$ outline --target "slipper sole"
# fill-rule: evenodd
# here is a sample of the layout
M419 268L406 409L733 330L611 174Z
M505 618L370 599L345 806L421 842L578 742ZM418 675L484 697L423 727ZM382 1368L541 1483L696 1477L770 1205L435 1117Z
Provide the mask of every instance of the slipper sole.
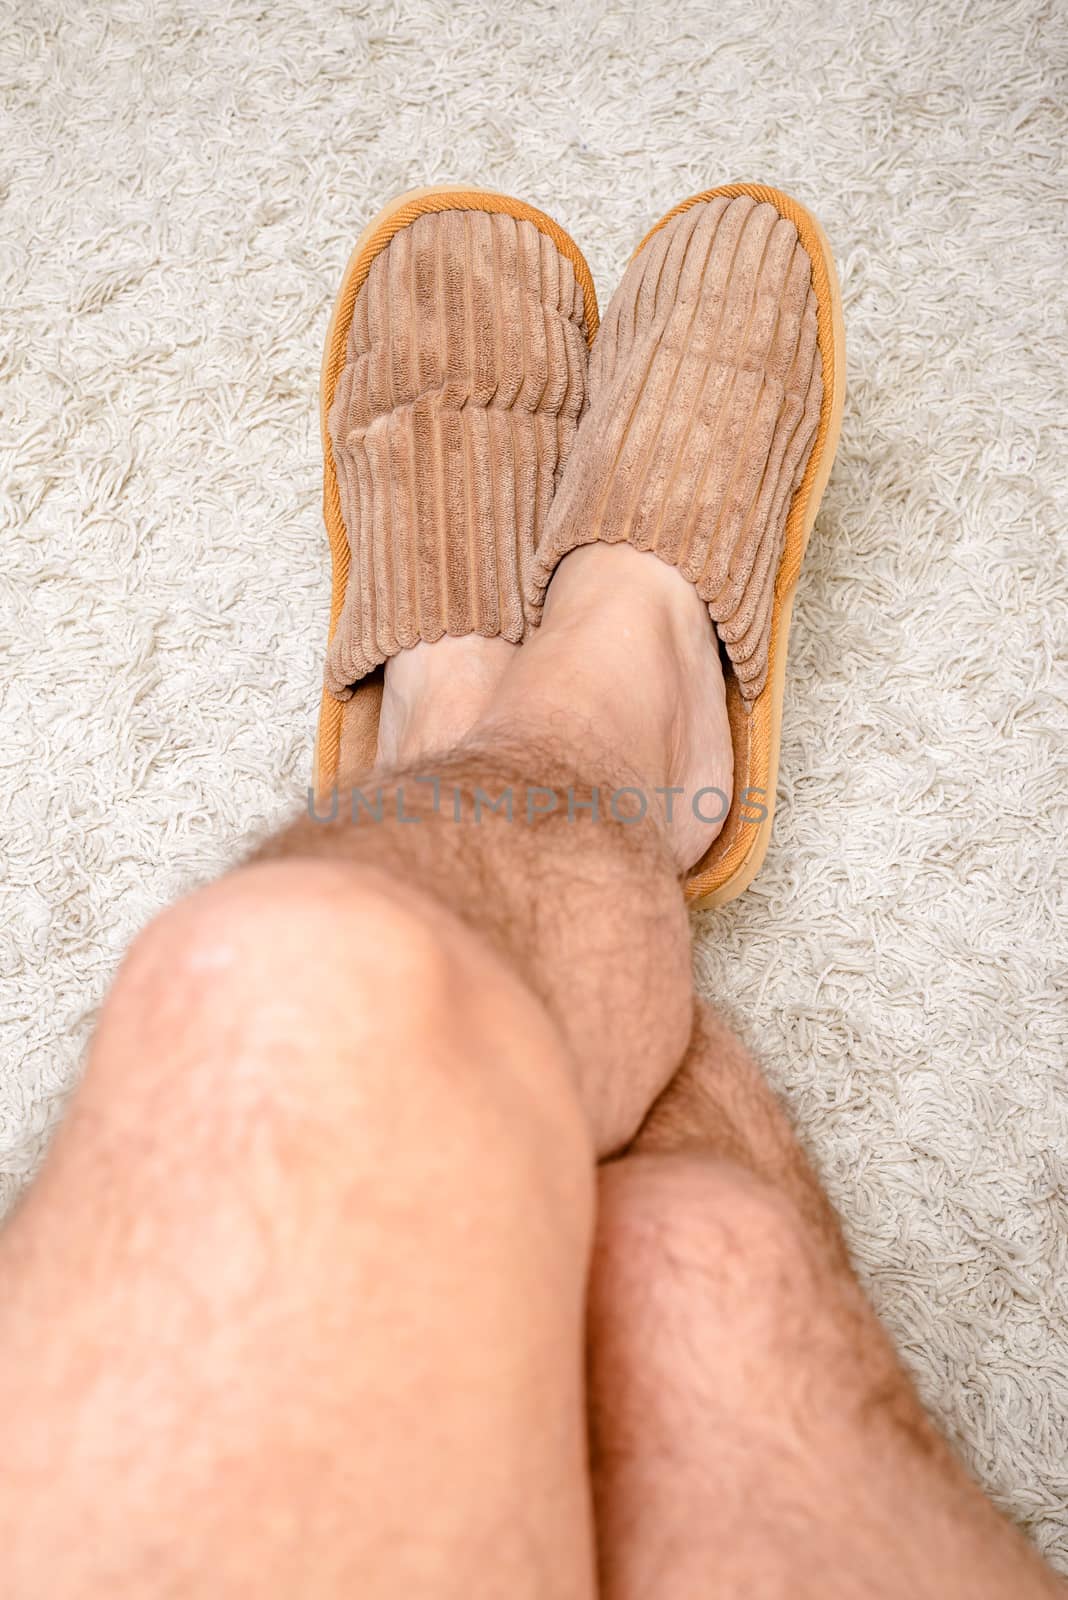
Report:
M438 185L413 189L396 197L370 222L356 242L345 271L327 331L320 379L320 420L323 456L323 515L332 558L331 596L328 639L329 646L342 612L349 573L350 553L342 512L328 423L336 387L345 364L348 337L358 293L366 280L373 262L400 230L424 214L459 209L508 215L534 224L572 264L583 298L588 344L592 344L598 325L598 308L592 277L583 255L569 235L546 214L523 202L491 191L452 185ZM317 802L326 797L336 784L339 772L342 725L346 704L323 689L313 760L313 790Z
M812 264L812 283L817 302L817 341L821 356L824 387L816 438L802 480L792 498L787 517L783 552L775 579L767 681L747 714L732 673L727 679L728 703L734 748L735 780L731 808L716 842L685 880L685 896L695 909L722 906L744 892L762 866L771 837L775 803L789 630L795 591L803 559L838 444L845 396L845 340L840 288L829 240L816 218L796 200L777 189L760 184L734 183L703 191L676 205L640 240L635 255L674 217L713 198L747 196L775 207L795 228ZM766 812L758 821L743 815L747 805L754 812ZM760 795L759 800L745 802L746 793Z

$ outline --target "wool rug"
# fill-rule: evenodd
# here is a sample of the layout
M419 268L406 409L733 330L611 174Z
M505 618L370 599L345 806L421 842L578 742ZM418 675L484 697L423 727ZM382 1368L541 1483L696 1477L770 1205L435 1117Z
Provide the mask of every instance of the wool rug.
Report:
M761 1055L843 1216L859 1271L932 1411L989 1491L1068 1572L1068 1116L1063 995L1065 908L1054 874L1066 831L1066 681L1065 192L1068 14L1055 0L860 0L509 1L305 0L4 0L1 33L0 234L4 651L0 737L7 795L1 929L0 1200L8 1208L33 1173L80 1066L93 1014L131 937L174 896L213 875L304 802L326 626L328 557L318 515L317 364L333 294L355 233L392 194L416 184L467 179L543 206L585 247L605 303L633 244L672 202L720 181L762 179L795 192L826 224L843 276L850 387L841 446L795 605L777 826L765 870L741 902L695 918L696 975Z

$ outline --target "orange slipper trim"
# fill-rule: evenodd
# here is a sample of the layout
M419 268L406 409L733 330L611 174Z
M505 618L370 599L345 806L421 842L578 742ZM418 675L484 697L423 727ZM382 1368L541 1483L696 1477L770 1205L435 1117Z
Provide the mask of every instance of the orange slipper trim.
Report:
M444 185L415 189L398 196L375 217L358 239L347 266L328 327L321 370L320 417L324 469L323 484L323 514L332 557L332 579L328 642L332 639L343 608L349 571L350 553L344 525L328 423L337 384L345 364L348 336L358 294L366 280L373 262L399 231L424 214L458 209L510 215L515 219L529 221L551 240L561 255L571 262L583 297L588 343L592 344L599 322L596 295L590 269L573 239L548 216L522 201L485 190ZM336 783L339 771L342 722L345 704L323 689L313 767L313 784L316 797L325 797Z
M746 196L772 205L794 225L812 264L812 282L817 301L817 339L822 361L824 390L815 442L803 477L793 497L787 516L784 547L775 581L767 682L747 714L732 671L727 677L727 698L734 750L734 796L723 828L712 847L685 881L686 898L697 907L725 905L746 889L764 862L772 830L779 755L788 638L793 600L805 550L830 472L839 437L845 394L845 341L840 289L829 241L817 220L797 201L774 187L738 182L703 191L673 207L643 238L635 254L676 215L713 198ZM762 792L767 815L760 822L745 820L743 796L746 790Z

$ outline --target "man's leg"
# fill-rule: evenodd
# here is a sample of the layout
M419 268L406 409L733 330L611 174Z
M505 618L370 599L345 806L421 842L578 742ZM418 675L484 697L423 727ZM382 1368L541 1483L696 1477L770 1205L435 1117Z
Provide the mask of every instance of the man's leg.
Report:
M0 1588L10 1600L95 1596L466 1596L486 1594L589 1596L591 1568L579 1350L593 1187L589 1139L558 1033L523 986L457 922L376 872L341 863L278 863L244 870L167 912L136 944L106 1006L84 1083L41 1176L0 1242L0 1405L6 1440L0 1513Z
M465 741L442 760L401 731L396 756L411 765L399 821L391 782L382 824L299 822L252 864L165 913L136 944L105 1007L85 1079L40 1178L0 1240L0 1408L9 1442L0 1507L0 1586L10 1599L117 1594L362 1596L590 1596L593 1568L582 1388L583 1300L592 1228L593 1157L630 1137L682 1056L692 1020L688 934L676 873L686 834L653 821L614 823L604 801L621 785L695 787L690 748L705 750L716 712L695 690L717 693L710 625L693 592L655 558L601 550L568 558L539 636L510 659ZM437 646L399 658L400 676L421 702L439 692ZM567 786L574 799L527 820L525 786ZM511 786L515 815L470 813L477 786L494 799ZM598 821L585 808L604 790ZM453 787L466 805L453 821Z
M591 1301L591 1419L598 1543L604 1600L682 1600L736 1596L943 1600L1064 1595L1063 1586L971 1481L926 1416L877 1319L852 1274L834 1214L755 1062L712 1012L702 1006L684 1068L653 1111L630 1156L603 1168Z
M688 583L658 558L619 545L578 548L561 564L550 588L542 626L528 643L510 653L493 682L468 685L474 724L450 751L436 745L437 706L448 707L451 726L460 724L456 660L500 641L447 640L405 652L389 664L386 684L420 713L397 731L393 706L383 709L396 765L390 774L367 778L353 797L344 790L315 817L304 816L265 849L264 856L370 863L433 896L480 935L542 1001L563 1037L579 1081L599 1156L628 1142L686 1051L692 1018L689 925L677 877L704 853L718 831L717 813L732 789L732 752L719 657L708 612Z

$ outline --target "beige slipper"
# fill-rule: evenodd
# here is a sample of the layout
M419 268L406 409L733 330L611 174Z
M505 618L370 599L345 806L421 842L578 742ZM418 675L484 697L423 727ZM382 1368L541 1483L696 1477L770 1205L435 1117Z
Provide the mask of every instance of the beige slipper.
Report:
M839 290L828 241L814 218L791 197L761 185L733 184L699 194L671 210L641 242L606 313L590 359L590 406L530 570L529 616L536 621L551 574L563 556L579 545L601 540L652 551L687 575L707 603L721 643L734 754L734 793L722 831L686 882L687 897L702 905L721 905L747 888L765 858L774 808L789 621L801 563L836 447L844 400L844 334Z
M375 759L383 663L403 648L451 634L522 639L530 624L530 566L586 400L588 348L598 327L596 297L586 261L569 236L544 214L517 200L475 189L438 187L411 191L389 204L360 236L346 270L327 335L321 378L324 514L333 560L329 640L314 767L315 796L328 796L343 769L348 776L369 770Z

